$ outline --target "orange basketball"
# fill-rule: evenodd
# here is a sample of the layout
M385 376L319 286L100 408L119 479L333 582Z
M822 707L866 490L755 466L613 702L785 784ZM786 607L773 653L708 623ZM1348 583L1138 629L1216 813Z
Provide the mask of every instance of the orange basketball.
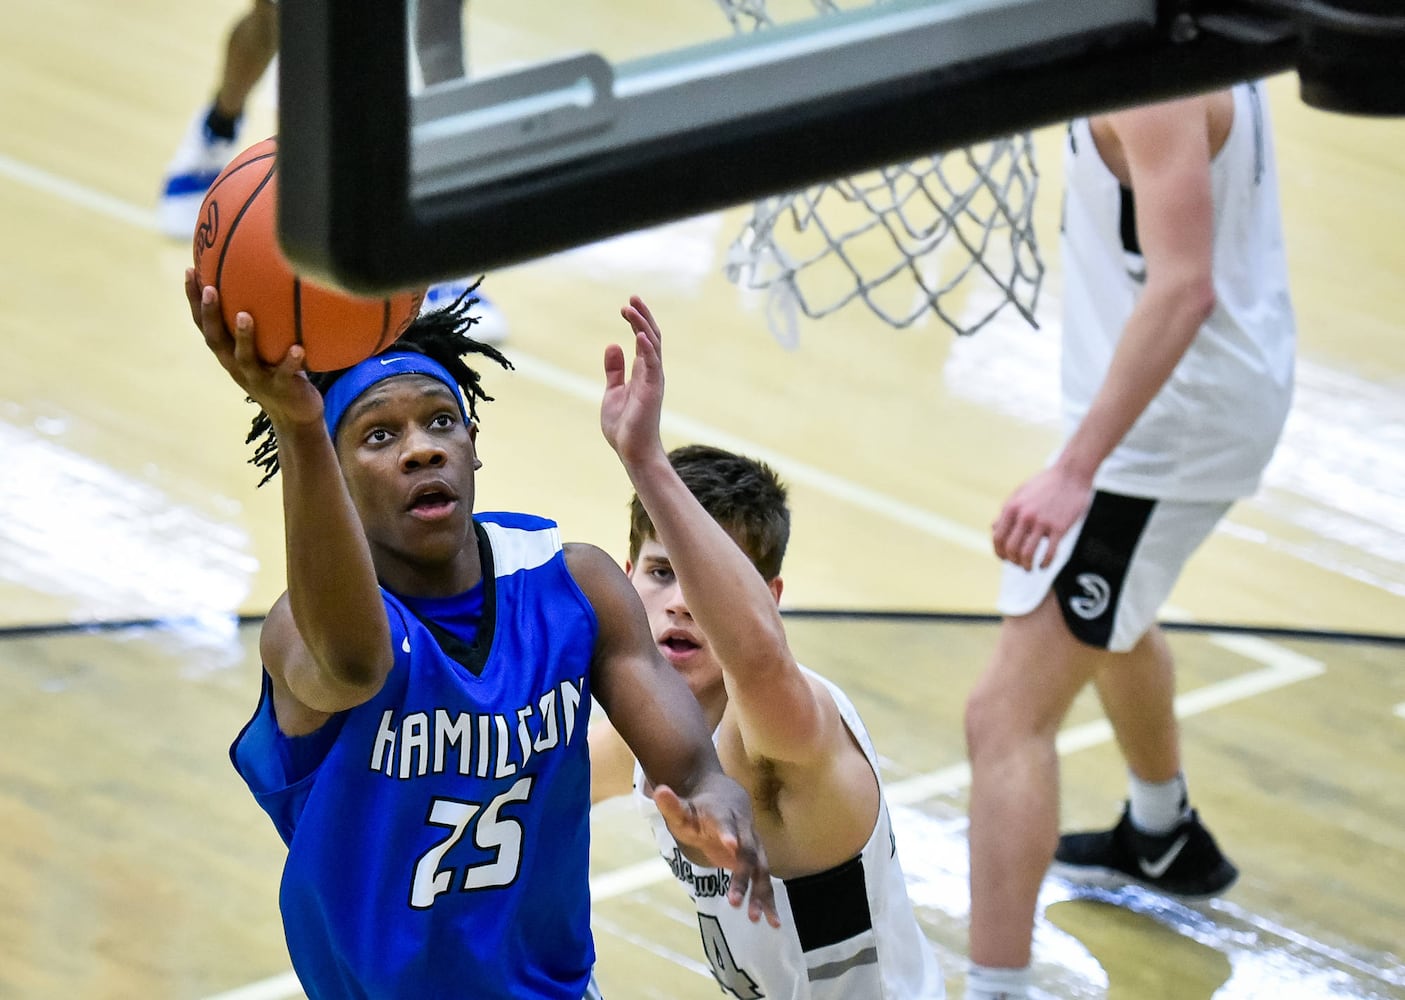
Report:
M245 149L223 170L206 194L194 235L194 263L201 284L216 287L225 323L232 331L238 311L248 312L253 318L256 344L261 360L276 364L294 343L304 346L308 370L329 371L349 367L391 345L418 314L424 290L401 292L388 297L360 297L298 276L280 250L276 238L275 216L277 196L276 139L271 137Z

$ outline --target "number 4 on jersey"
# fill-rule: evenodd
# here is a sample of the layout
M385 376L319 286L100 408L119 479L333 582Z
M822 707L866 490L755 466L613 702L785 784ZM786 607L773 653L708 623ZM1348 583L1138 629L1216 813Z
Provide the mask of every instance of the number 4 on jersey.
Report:
M708 958L715 978L724 990L743 1000L756 1000L765 996L757 988L754 980L744 971L738 967L725 938L721 925L717 918L711 915L699 914L699 923L704 951Z

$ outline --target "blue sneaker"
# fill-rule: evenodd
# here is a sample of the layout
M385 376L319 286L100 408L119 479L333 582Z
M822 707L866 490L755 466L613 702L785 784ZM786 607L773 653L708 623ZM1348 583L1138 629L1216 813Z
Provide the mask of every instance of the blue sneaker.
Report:
M469 332L473 338L483 343L498 345L507 339L508 331L505 318L492 302L485 297L480 288L473 293L477 300L470 313L476 320ZM466 279L456 279L431 285L425 295L421 309L421 314L450 306L472 287L473 281Z
M159 231L172 238L188 240L192 238L201 205L208 190L220 173L239 151L238 138L226 139L211 134L205 124L209 111L207 106L194 118L167 168L157 213Z

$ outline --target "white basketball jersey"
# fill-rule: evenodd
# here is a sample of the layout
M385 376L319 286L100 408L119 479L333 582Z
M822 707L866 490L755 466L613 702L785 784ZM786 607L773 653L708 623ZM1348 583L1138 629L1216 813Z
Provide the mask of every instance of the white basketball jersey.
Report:
M943 978L934 951L917 922L897 855L886 804L880 792L880 812L871 835L858 857L828 871L791 880L772 879L780 928L748 920L745 907L733 908L726 899L730 878L726 871L694 865L683 856L652 801L643 794L643 773L636 765L634 798L652 822L660 853L694 901L706 957L725 995L748 1000L939 1000L944 996ZM877 776L876 755L867 732L848 697L827 679L823 681Z
M1187 500L1232 500L1253 493L1278 441L1289 408L1293 375L1295 329L1279 215L1274 148L1266 104L1258 83L1233 87L1234 116L1227 140L1212 162L1214 310L1165 385L1098 471L1094 484L1100 489L1142 497ZM1077 119L1069 126L1062 247L1065 289L1062 376L1064 426L1069 435L1079 425L1104 380L1115 349L1147 277L1137 238L1132 195L1107 168L1096 148L1087 119Z

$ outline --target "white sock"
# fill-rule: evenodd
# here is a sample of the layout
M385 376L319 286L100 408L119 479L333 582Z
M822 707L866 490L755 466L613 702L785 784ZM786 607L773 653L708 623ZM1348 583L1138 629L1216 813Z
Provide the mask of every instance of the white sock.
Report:
M1129 771L1129 796L1131 821L1135 827L1145 833L1155 835L1168 833L1189 816L1188 793L1184 776L1180 774L1166 782L1154 783L1142 781Z
M1030 966L1019 968L992 968L971 963L967 972L965 1000L1027 1000L1030 975Z

